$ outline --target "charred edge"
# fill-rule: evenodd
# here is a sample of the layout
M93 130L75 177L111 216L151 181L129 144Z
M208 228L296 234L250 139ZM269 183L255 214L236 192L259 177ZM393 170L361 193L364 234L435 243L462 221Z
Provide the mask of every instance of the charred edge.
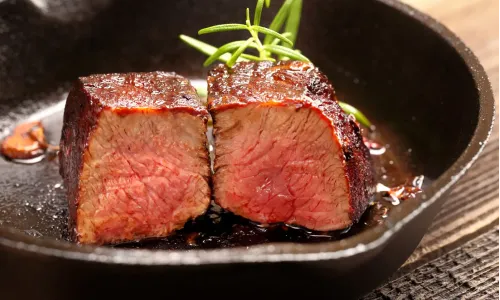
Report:
M375 189L375 180L374 176L375 172L375 168L369 150L364 143L359 125L355 121L350 118L347 118L349 124L353 131L351 143L354 149L351 160L347 161L347 174L349 177L349 182L351 194L350 204L351 210L350 215L353 222L358 222L371 201L373 200ZM363 199L363 201L359 201L359 199ZM353 200L358 199L358 201Z
M68 229L68 239L79 244L79 234L77 228L77 212L81 190L79 178L82 172L85 159L84 154L88 148L89 137L96 130L98 118L103 108L97 100L96 102L86 90L82 81L78 80L74 85L68 96L67 101L78 101L78 103L68 103L65 108L59 155L60 165L59 170L60 174L63 178L66 189L67 199L69 209L67 231ZM67 160L71 160L71 156L76 150L80 153L77 166L70 166ZM75 140L77 135L75 133L76 130L84 130L88 128L87 132L85 132L82 141ZM74 190L70 189L70 184L71 176L67 172L76 172ZM82 149L74 149L81 141ZM87 122L83 125L79 122ZM76 168L73 171L72 167Z

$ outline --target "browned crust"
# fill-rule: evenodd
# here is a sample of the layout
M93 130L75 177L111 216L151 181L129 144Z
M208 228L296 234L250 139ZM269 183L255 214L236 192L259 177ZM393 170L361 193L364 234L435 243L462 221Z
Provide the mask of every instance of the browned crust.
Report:
M187 79L172 72L166 72L157 71L153 72L118 73L102 74L97 74L79 78L90 98L98 99L101 106L124 110L132 108L165 109L170 110L185 110L186 112L208 116L208 112L197 94L196 90Z
M230 68L221 64L215 67L209 72L208 81L208 105L215 124L217 120L217 112L234 107L243 106L253 103L266 103L266 105L293 105L318 110L323 117L331 124L332 131L344 154L340 160L344 161L346 180L349 187L350 205L350 217L353 222L357 222L368 205L375 191L374 171L371 157L368 149L364 144L358 124L348 117L340 107L333 88L328 79L314 64L294 61L280 61L276 63L270 62L241 62Z
M62 177L66 189L69 212L68 228L71 239L78 242L78 233L76 229L76 211L79 203L80 175L83 169L83 154L88 147L89 140L92 134L97 127L100 113L105 109L111 109L120 114L132 113L138 110L165 110L190 113L199 116L207 125L209 113L198 96L194 87L190 85L188 80L174 73L160 72L150 72L152 73L103 74L80 77L74 83L67 97L63 120L63 125L60 143L59 159L60 163L59 172ZM140 84L140 80L148 81L148 88L139 89L133 84ZM168 88L169 84L174 86Z

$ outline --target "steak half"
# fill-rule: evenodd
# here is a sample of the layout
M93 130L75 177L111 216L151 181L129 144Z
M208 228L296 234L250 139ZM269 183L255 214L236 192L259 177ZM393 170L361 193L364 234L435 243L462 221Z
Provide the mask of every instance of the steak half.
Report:
M368 148L364 145L358 124L341 110L333 89L326 76L311 64L293 61L281 61L277 63L267 62L241 62L230 69L220 64L210 71L208 79L209 92L208 101L214 124L215 153L213 186L215 201L223 208L248 219L265 224L282 223L301 226L311 230L324 231L343 229L358 221L370 201L375 189L374 172Z
M110 244L154 237L164 237L183 227L186 222L204 213L210 203L210 189L209 184L210 168L206 136L208 113L188 80L173 73L153 72L149 73L105 74L79 78L69 93L65 108L60 149L60 173L63 177L69 202L70 220L73 235L77 242L84 244Z

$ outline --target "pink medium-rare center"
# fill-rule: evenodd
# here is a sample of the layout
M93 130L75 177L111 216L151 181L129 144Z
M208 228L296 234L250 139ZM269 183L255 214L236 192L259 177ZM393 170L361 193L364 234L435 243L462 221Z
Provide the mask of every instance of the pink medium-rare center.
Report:
M106 109L101 115L99 125L89 143L82 172L80 192L82 196L77 213L77 226L82 233L82 239L95 239L112 240L119 236L128 239L150 235L165 236L177 229L182 228L187 219L204 213L207 206L206 196L209 192L204 176L199 172L206 167L206 160L196 158L200 139L193 139L191 133L203 132L202 124L193 116L167 112L144 112L138 111L121 117Z
M344 168L339 157L343 155L339 146L332 138L332 130L326 121L318 116L318 112L311 108L298 110L293 106L272 106L253 104L243 108L227 110L218 114L217 121L219 139L216 146L218 175L215 184L215 196L221 206L230 207L233 212L259 222L268 224L282 222L292 224L306 224L311 228L317 230L329 230L338 226L342 227L350 225L349 216L349 187L344 175Z

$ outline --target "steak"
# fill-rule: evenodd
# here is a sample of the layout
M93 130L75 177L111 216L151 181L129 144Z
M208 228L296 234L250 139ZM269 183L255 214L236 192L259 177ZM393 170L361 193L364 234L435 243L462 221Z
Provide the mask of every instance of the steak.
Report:
M206 134L208 112L187 79L173 73L151 72L152 73L101 74L78 78L68 96L65 109L59 155L61 176L63 177L69 203L69 223L74 240L82 244L111 244L155 237L164 237L183 227L187 221L204 213L210 203L210 191L209 182L210 170Z
M364 145L359 126L354 119L344 113L338 103L332 86L324 75L313 64L294 61L274 62L241 62L230 68L220 64L209 71L208 80L208 105L214 124L215 153L213 187L215 200L221 207L245 218L264 224L281 223L299 226L316 231L327 231L343 229L358 221L375 192L374 170L368 148Z

